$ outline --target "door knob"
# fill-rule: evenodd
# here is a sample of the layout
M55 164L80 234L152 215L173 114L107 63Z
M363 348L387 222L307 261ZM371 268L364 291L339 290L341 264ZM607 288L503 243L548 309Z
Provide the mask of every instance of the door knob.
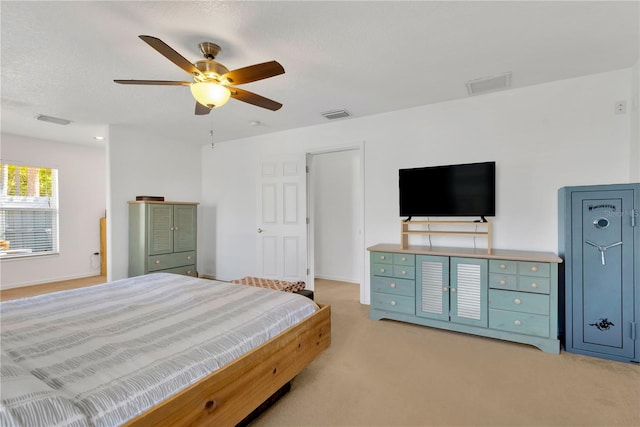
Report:
M257 231L258 233L262 233L264 230L262 228L258 228Z

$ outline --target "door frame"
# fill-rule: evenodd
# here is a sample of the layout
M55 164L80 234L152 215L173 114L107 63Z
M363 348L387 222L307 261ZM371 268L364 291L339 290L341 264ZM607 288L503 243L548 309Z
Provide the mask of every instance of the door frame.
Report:
M306 201L308 222L307 223L307 259L308 271L307 278L310 289L314 289L314 276L315 272L314 259L315 254L314 249L314 231L312 225L314 222L314 188L309 171L313 160L313 156L317 155L347 151L358 151L360 164L359 183L357 183L359 190L357 204L359 208L358 219L360 232L357 238L357 245L359 249L357 255L357 261L359 264L359 269L360 303L365 304L368 299L368 288L366 285L366 274L365 256L366 252L365 243L365 221L364 202L365 182L364 141L361 141L352 143L306 150L307 181Z

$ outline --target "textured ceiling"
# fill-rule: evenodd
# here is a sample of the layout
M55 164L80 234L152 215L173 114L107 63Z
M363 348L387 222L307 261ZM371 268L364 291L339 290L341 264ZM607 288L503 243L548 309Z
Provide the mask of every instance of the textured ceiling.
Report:
M466 81L512 71L512 87L521 87L633 66L639 55L639 1L542 1L526 2L516 1L308 2L179 2L161 1L19 2L1 1L1 96L2 132L70 142L90 143L94 134L103 133L109 124L126 126L193 144L210 144L209 130L213 128L215 142L329 122L320 113L343 108L358 117L467 97ZM128 86L113 84L113 79L186 80L189 76L138 38L141 33L158 37L191 61L201 60L197 43L210 40L224 48L216 59L231 70L275 59L287 70L285 75L239 86L285 104L276 113L234 100L206 116L194 116L194 101L187 86ZM72 120L72 125L60 126L34 120L38 113Z

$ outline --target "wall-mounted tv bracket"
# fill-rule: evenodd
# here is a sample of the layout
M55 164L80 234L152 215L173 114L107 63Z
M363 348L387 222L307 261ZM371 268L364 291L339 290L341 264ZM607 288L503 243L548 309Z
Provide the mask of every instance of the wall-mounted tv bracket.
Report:
M584 242L592 246L593 246L599 250L601 254L601 261L603 266L607 265L606 264L605 257L605 253L607 249L618 246L623 244L623 242L622 241L614 243L609 245L603 246L598 245L595 243L587 240Z

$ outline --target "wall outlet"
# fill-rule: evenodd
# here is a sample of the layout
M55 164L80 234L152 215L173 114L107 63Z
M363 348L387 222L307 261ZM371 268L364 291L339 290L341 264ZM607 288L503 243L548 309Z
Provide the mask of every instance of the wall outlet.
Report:
M617 101L615 102L614 113L617 114L625 114L626 112L627 107L626 105L626 101Z

